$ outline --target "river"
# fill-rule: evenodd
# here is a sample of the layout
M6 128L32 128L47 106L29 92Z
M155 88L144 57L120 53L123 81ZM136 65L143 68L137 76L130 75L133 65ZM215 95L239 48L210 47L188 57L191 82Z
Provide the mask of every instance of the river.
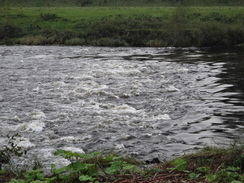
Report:
M128 48L88 47L36 46L0 46L0 134L1 147L6 143L8 134L18 133L22 136L15 141L19 146L28 150L27 154L21 163L31 164L33 159L40 159L45 167L53 163L62 165L69 163L53 155L55 148L87 153L95 151L117 152L141 160L149 161L157 157L160 161L209 145L227 145L234 140L243 140L244 122L244 49L238 47L226 50L187 48Z

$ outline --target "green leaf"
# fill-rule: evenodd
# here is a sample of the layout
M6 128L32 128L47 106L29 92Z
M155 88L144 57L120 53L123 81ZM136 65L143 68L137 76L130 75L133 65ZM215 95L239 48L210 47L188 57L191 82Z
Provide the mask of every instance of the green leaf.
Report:
M66 166L58 169L54 168L57 166L53 165L52 166L52 172L57 175L60 174L61 174L67 171L67 167Z
M208 175L206 175L206 179L210 182L212 182L216 180L217 176L214 174L215 175L210 174Z
M25 181L20 179L16 180L17 179L13 179L7 183L28 183Z
M182 171L186 170L187 166L187 165L186 161L180 158L175 160L173 160L175 161L171 164L174 165L176 170L181 171Z
M115 162L111 162L111 166L105 169L105 171L107 174L111 174L111 175L121 170L122 169L123 161L113 161Z
M87 164L79 162L75 162L70 164L67 166L67 169L73 172L74 173L79 172L85 170L88 166L90 164Z
M210 173L210 171L211 171L209 167L200 167L195 170L197 170L202 173Z
M35 181L30 182L32 183L49 183L47 181L35 180Z
M240 168L236 167L227 167L226 170L235 172L239 171Z
M189 176L191 179L196 179L200 177L200 174L192 173L190 173Z
M243 183L241 181L237 181L235 180L230 183Z
M81 182L90 181L92 182L97 179L88 175L81 175L80 177L79 175L79 179Z
M105 161L110 161L114 160L115 156L113 155L111 155L104 158Z
M132 171L137 169L138 168L134 165L128 164L124 164L123 167L124 170L128 171Z
M0 170L0 174L5 174L6 172L6 170Z

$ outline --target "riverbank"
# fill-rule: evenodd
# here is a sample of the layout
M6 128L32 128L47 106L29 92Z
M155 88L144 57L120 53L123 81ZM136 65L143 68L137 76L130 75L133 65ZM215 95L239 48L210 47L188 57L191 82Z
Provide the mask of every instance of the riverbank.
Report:
M0 26L0 45L7 45L19 44L24 45L78 45L101 46L130 46L153 47L180 47L195 46L199 47L218 46L224 47L243 44L244 36L244 7L227 6L217 7L54 7L50 8L46 7L17 7L6 6L1 7Z
M70 151L58 150L55 153L56 156L60 156L70 161L69 165L59 168L52 164L52 173L48 175L44 174L40 164L36 163L34 167L28 169L30 170L21 170L10 164L9 168L0 171L0 180L2 183L6 182L11 183L64 183L87 182L91 183L108 182L116 182L131 183L138 182L142 183L155 182L161 182L174 183L178 182L199 183L199 182L204 183L212 182L217 183L240 183L244 181L244 149L243 145L234 145L228 148L205 148L195 153L187 155L162 163L158 162L158 160L152 163L159 163L149 166L145 166L143 162L138 162L132 159L113 154L106 155L97 152L89 154L82 154ZM17 146L12 145L9 149L1 150L0 169L3 164L7 164L9 162L2 160L7 157L5 160L14 156L18 156L19 157L23 155L22 149L17 149Z

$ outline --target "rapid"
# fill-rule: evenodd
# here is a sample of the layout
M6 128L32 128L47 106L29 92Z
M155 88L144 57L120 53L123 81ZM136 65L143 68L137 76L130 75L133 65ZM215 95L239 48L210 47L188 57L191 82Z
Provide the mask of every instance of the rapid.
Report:
M7 134L21 134L16 143L21 147L28 150L27 154L19 164L30 164L36 159L40 160L45 167L53 163L61 166L68 163L53 155L56 149L61 149L87 153L96 151L115 152L145 161L150 161L157 158L161 161L205 146L228 144L237 139L243 140L244 122L244 54L243 49L218 50L190 48L130 48L47 46L0 46L0 147L6 146Z

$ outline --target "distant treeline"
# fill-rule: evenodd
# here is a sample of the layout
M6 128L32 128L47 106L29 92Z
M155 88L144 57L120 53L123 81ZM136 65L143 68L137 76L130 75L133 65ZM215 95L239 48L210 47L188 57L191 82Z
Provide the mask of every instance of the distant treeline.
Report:
M201 6L220 5L244 5L244 0L0 0L0 5L4 3L5 4L16 6L151 6L158 5L173 6L181 4L182 5L197 5Z

